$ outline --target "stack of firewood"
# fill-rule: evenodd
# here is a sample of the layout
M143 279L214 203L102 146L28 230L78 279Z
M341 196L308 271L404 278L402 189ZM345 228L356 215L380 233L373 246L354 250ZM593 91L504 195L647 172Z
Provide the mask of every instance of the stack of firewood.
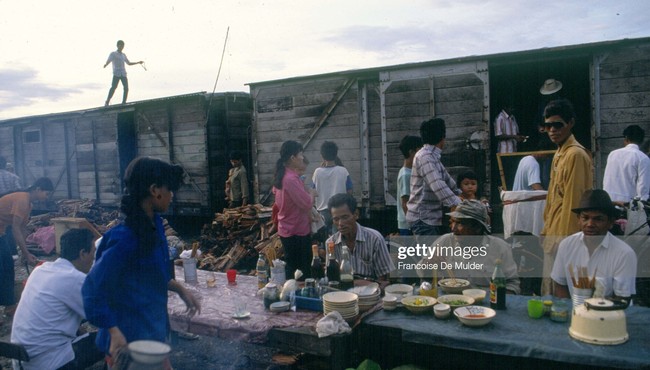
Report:
M97 204L96 200L82 199L65 199L57 202L57 211L50 212L31 217L28 226L28 233L34 232L38 228L51 225L51 219L63 217L76 218L85 218L102 234L119 222L119 211L116 209L110 209Z
M258 204L244 206L236 208L225 209L223 213L217 213L212 223L204 225L200 239L200 247L203 253L198 268L215 271L225 271L232 268L239 269L253 269L259 253L264 253L269 257L274 256L279 258L282 254L281 244L278 236L272 233L271 208Z

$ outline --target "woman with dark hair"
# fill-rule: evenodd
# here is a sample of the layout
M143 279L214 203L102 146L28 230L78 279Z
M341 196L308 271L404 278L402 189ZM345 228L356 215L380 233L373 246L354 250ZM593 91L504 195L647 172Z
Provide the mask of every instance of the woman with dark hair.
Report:
M172 200L173 194L181 185L184 171L179 167L154 158L140 157L131 162L125 172L126 192L121 201L121 210L126 216L124 222L104 234L96 253L96 262L86 278L82 290L86 317L94 325L100 328L96 341L97 347L107 355L107 361L111 367L119 351L132 341L148 339L165 342L168 332L167 302L168 290L177 292L186 304L190 315L200 312L200 302L179 283L172 279L169 267L169 252L160 213L167 211ZM166 367L172 368L167 360Z
M311 209L314 203L314 191L307 192L300 176L305 167L302 145L295 141L286 141L281 145L280 156L277 162L273 191L278 212L278 230L284 250L286 266L285 271L288 278L292 278L296 269L300 269L303 273L303 278L310 277L311 253L310 223L311 219Z
M32 202L47 200L54 188L52 181L44 177L36 180L33 185L22 191L18 191L7 194L0 198L0 305L5 306L12 306L15 304L14 289L14 281L15 277L14 264L11 247L12 243L8 240L7 229L10 225L13 235L13 240L20 248L23 261L32 265L36 265L37 259L27 249L25 240L27 235L26 228L32 208Z

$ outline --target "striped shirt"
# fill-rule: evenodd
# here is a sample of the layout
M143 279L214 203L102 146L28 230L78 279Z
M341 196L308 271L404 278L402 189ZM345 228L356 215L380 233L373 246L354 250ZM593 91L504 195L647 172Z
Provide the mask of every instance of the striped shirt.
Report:
M390 257L388 247L383 236L377 231L373 229L364 227L357 223L357 231L355 241L355 246L350 255L351 262L355 275L378 279L396 269ZM342 261L342 247L344 243L341 232L337 232L327 240L326 245L330 241L335 242L335 255L338 261Z
M412 168L410 184L411 195L407 204L407 208L406 221L412 224L419 220L427 224L435 226L442 225L442 206L451 207L458 205L461 199L455 194L461 194L455 182L448 173L441 162L441 150L437 147L426 143L415 155Z
M497 116L496 121L494 128L496 137L503 135L519 135L519 130L518 125L514 116L509 114L502 110L500 114ZM498 139L498 153L511 153L517 151L517 139Z
M0 170L0 196L11 191L19 190L21 187L20 180L18 176L6 170Z

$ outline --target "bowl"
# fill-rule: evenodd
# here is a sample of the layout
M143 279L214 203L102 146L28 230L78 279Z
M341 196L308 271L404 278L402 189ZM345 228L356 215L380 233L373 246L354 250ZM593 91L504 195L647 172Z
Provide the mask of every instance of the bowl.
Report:
M427 312L431 312L432 307L437 303L436 299L432 297L416 295L417 296L409 296L402 299L401 302L409 311L415 314L422 314Z
M169 354L171 350L170 346L161 342L150 340L138 340L128 344L128 348L130 352L132 359L136 362L143 364L161 364Z
M433 308L435 317L439 319L445 319L449 317L451 311L451 307L447 304L441 303L437 303Z
M461 294L463 290L470 287L470 283L468 280L460 279L443 279L438 281L438 284L445 294Z
M413 291L413 287L409 285L405 284L392 284L385 287L384 290L387 296L388 294L392 295L397 297L398 301L402 298L403 298L409 295L412 295Z
M461 307L454 311L454 315L465 325L473 327L477 327L487 325L496 315L496 311L492 309L487 307L477 306L469 305L471 306Z
M438 302L448 304L451 308L453 310L460 307L471 305L474 303L474 299L468 296L455 294L451 294L449 295L445 295L438 297Z
M486 291L481 289L466 289L462 291L462 295L468 296L474 299L474 304L478 304L482 303L486 296Z

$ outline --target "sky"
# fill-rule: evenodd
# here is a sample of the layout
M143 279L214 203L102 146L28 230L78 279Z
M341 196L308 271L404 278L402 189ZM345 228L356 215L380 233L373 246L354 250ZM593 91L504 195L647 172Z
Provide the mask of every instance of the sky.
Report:
M274 0L264 1L242 0L141 0L135 1L57 0L0 0L0 120L36 115L94 108L103 105L112 79L112 66L102 68L118 39L125 40L124 52L132 62L145 61L146 70L139 65L127 66L130 89L129 102L212 90L217 80L216 92L249 91L248 83L348 70L469 56L650 36L650 2L637 0L600 1L568 0L428 0L327 0ZM120 84L110 104L121 102L122 88ZM220 63L225 42L225 56Z

